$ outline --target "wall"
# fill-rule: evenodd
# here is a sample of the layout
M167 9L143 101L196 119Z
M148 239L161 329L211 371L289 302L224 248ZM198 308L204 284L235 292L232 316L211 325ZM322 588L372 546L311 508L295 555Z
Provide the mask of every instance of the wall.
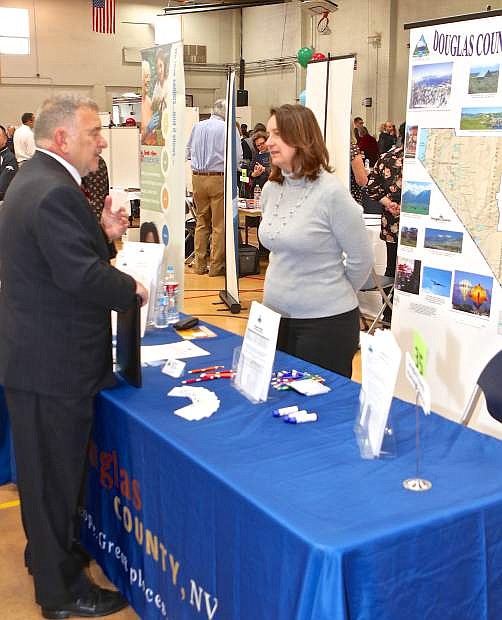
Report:
M247 8L243 9L242 52L247 63L263 60L295 56L302 43L302 32L301 11L298 5L289 2L289 4ZM245 77L245 87L249 92L249 105L252 110L252 123L262 122L266 123L272 106L288 103L295 103L299 93L302 88L299 74L305 72L296 63L292 62L282 69L269 69Z
M103 110L111 110L112 96L128 91L138 91L140 86L140 65L136 63L124 63L122 51L124 47L143 48L152 46L154 37L153 22L163 3L158 0L145 0L141 3L124 0L117 2L116 36L92 33L92 13L89 0L0 0L0 7L29 8L31 19L32 45L31 54L26 57L7 55L0 56L0 122L18 124L20 115L25 111L35 110L45 98L54 92L69 90L94 97ZM222 11L210 14L183 17L184 43L208 45L208 63L234 62L237 48L239 11ZM217 97L225 95L225 76L197 73L187 76L187 92L194 92L194 105L209 106Z

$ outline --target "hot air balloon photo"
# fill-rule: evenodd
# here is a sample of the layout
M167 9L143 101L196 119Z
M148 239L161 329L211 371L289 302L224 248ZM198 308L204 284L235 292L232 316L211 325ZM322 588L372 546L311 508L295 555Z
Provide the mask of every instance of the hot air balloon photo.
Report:
M487 318L490 316L493 278L489 276L461 271L455 271L453 292L452 299L452 308L464 312L481 317Z

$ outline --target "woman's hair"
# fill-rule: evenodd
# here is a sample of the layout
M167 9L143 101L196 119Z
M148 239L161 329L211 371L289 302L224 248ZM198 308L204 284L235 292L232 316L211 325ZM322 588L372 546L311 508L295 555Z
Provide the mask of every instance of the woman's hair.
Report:
M151 222L143 222L140 227L140 242L146 242L147 234L152 232L155 243L160 243L158 231L156 226L154 222L150 221Z
M253 133L252 140L254 146L256 146L255 144L256 140L260 138L265 140L265 142L268 138L268 134L265 132L267 131L255 131L257 132Z
M295 178L305 177L311 181L317 179L322 169L331 172L329 164L329 154L316 118L310 109L301 105L286 104L279 107L271 109L271 116L275 116L278 133L283 141L296 150L293 160L292 170ZM282 184L284 178L280 168L272 164L269 180Z

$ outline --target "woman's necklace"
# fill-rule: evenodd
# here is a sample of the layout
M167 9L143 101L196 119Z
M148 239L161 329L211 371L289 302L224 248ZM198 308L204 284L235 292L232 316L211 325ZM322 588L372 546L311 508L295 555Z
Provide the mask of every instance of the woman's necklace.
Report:
M287 226L289 222L295 215L298 209L304 204L313 188L314 184L315 183L307 181L307 184L303 194L295 204L290 206L287 214L279 216L279 209L284 195L285 183L282 184L279 196L273 207L271 217L267 223L268 229L269 239L274 240L278 237L283 229ZM275 224L274 231L271 227Z

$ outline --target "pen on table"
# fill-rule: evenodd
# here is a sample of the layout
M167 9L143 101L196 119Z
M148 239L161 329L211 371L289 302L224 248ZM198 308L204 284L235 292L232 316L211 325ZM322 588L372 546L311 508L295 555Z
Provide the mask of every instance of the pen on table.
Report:
M205 368L193 369L188 371L189 374L207 372L205 371L210 371L219 369L225 367L222 365L217 365L213 366L210 366Z
M227 370L226 371L222 371L206 373L201 373L199 377L202 378L208 377L225 378L229 378L233 377L235 373L233 371Z
M182 384L189 384L197 382L207 381L214 380L222 378L232 378L233 374L231 375L220 375L222 376L214 375L209 375L201 377L193 378L185 380L182 381Z

